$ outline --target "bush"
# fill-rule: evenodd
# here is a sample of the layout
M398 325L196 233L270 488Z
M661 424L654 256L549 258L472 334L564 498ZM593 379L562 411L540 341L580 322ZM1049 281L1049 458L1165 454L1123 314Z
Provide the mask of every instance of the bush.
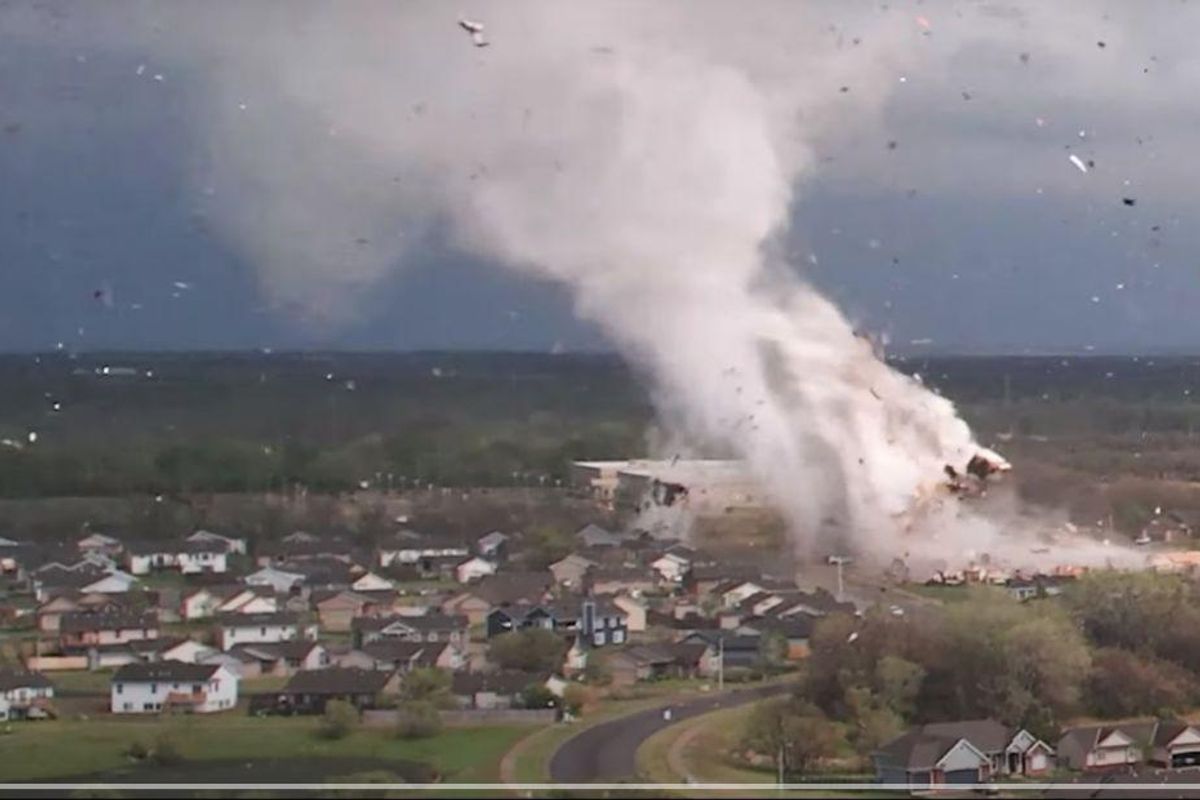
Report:
M341 739L348 735L359 722L358 710L351 704L345 701L331 700L327 704L318 729L318 735L322 738L333 740Z
M149 749L141 740L135 740L125 749L125 755L133 760L142 761L149 757L150 753Z
M180 764L185 760L174 740L164 733L156 739L152 755L153 762L160 766L174 766Z
M409 739L429 738L436 735L441 731L442 723L441 718L435 705L428 701L410 701L401 705L397 710L398 717L395 733L398 738Z

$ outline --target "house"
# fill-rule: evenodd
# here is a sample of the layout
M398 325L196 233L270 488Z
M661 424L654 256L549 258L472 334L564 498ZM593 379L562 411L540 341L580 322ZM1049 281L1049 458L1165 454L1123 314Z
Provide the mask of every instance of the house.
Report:
M994 777L1012 775L1036 776L1045 774L1054 767L1054 749L1022 728L1011 728L990 718L964 721L925 724L920 730L930 736L954 739L965 739L989 758L989 774Z
M589 570L597 565L596 563L575 553L572 553L549 565L549 569L557 584L569 587L581 587Z
M596 524L588 524L574 533L575 539L584 547L619 547L623 542L625 538Z
M49 633L58 633L62 615L71 612L92 613L103 611L113 611L126 607L126 599L133 599L123 595L110 595L99 593L84 594L80 592L68 590L49 599L36 609L35 614L38 630Z
M406 616L398 615L374 618L367 617L357 618L352 621L353 640L357 647L383 639L396 639L401 641L434 643L445 642L465 646L468 639L468 626L467 617L459 615L427 614L418 616Z
M76 546L80 552L97 552L112 556L119 555L122 549L122 544L119 539L97 532L93 532L77 541Z
M36 600L41 603L48 599L51 595L72 590L87 594L93 593L118 594L130 591L137 581L133 576L119 570L101 567L87 561L83 561L73 565L49 564L39 569L31 578Z
M810 653L809 642L815 621L813 617L801 613L785 618L781 618L770 616L745 619L739 628L740 631L762 635L780 635L787 641L786 657L789 660L799 660L807 657Z
M626 626L629 633L641 633L647 630L647 614L648 608L645 602L631 596L620 594L611 599L612 604L626 614Z
M230 537L202 529L194 532L187 537L185 541L192 542L201 542L215 544L220 546L227 555L239 554L244 556L247 552L246 540L242 538Z
M540 628L557 632L582 636L587 646L601 647L611 644L622 644L628 640L628 618L623 610L603 598L572 602L525 604L493 609L486 621L488 637L525 629Z
M189 663L200 663L205 656L218 652L209 647L188 639L171 638L167 639L157 638L102 645L91 645L86 647L87 669L93 670L114 668L133 663L151 663L169 660L183 661ZM64 656L85 648L64 648Z
M148 713L176 710L195 713L208 713L235 708L238 697L238 677L222 665L194 664L175 661L164 661L157 663L134 663L120 667L113 675L110 685L110 708L113 714Z
M180 603L180 617L185 620L207 619L223 613L261 614L278 611L278 602L272 588L268 586L250 586L232 585L224 586L201 587L183 594Z
M1160 542L1169 544L1177 541L1191 538L1193 534L1191 527L1182 518L1175 514L1168 513L1155 516L1143 527L1136 542L1140 544L1154 542Z
M349 587L352 591L359 592L386 592L394 589L393 582L374 573L367 571L353 580Z
M1151 749L1149 761L1153 764L1171 769L1200 766L1200 728L1179 720L1163 720L1155 723L1154 732L1150 739Z
M929 788L944 785L985 783L991 779L991 762L988 756L966 739L927 733L917 728L894 739L872 755L877 782L887 784L900 784L915 788Z
M652 561L650 565L660 576L662 580L672 583L682 583L688 571L690 564L688 560L672 553L667 553Z
M718 663L723 663L724 669L739 668L752 668L758 666L762 659L761 650L761 636L752 634L737 634L719 630L704 630L691 633L679 640L683 643L707 644L713 647L718 655Z
M487 673L456 673L451 678L451 693L460 707L471 709L504 709L522 706L522 696L530 687L544 685L548 675L535 675L523 672L505 671Z
M627 686L636 682L668 678L688 678L709 674L712 665L705 661L705 655L711 652L711 645L701 642L688 643L639 645L615 652L607 659L606 664L614 686Z
M288 594L291 590L304 582L306 575L296 572L289 572L270 566L266 566L253 573L245 576L242 580L247 586L261 586L270 587L276 594Z
M289 680L279 695L278 704L297 713L323 714L327 702L334 699L348 702L361 710L376 707L382 695L394 695L398 693L401 680L399 674L378 670L347 667L331 667L326 669L296 672Z
M455 578L460 583L469 583L496 573L497 567L495 563L479 556L475 556L455 566Z
M637 596L653 591L659 583L658 574L652 568L620 565L598 565L587 574L589 591L595 595L627 594Z
M1004 583L1006 591L1018 601L1024 601L1040 597L1053 597L1061 594L1065 585L1075 580L1064 576L1044 575L1038 575L1031 577L1025 577L1018 574L1008 578Z
M484 623L490 611L495 607L503 607L520 602L538 602L548 597L554 578L547 572L498 572L494 575L485 577L469 588L453 596L443 603L441 609L445 614L461 614L466 616L470 625L479 625Z
M1122 729L1128 726L1089 726L1070 729L1064 732L1058 743L1057 752L1059 763L1077 771L1092 771L1122 769L1135 766L1143 761L1143 741L1139 741L1135 731Z
M196 574L205 573L224 574L227 569L226 552L224 543L201 540L194 541L186 540L181 542L141 542L128 545L125 552L126 566L131 575L146 575L156 571L170 569L177 570L183 574Z
M378 547L377 556L379 566L385 568L394 563L416 565L425 572L434 572L433 559L456 559L456 563L466 559L470 554L470 550L466 543L454 537L429 535L406 529L398 532L390 537Z
M37 672L0 668L0 721L42 718L53 715L52 703L54 696L54 685L48 678Z
M507 556L509 536L499 531L492 531L479 538L476 543L477 553L483 558L491 562L501 561Z
M283 642L299 639L317 640L317 628L315 623L300 623L297 615L290 612L279 612L260 614L242 614L234 612L217 616L218 629L217 634L219 648L226 651L238 644Z
M395 593L388 592L381 596L372 596L349 590L313 594L313 605L316 610L321 628L326 631L335 632L347 632L351 630L353 620L358 617L371 617L390 614L395 601Z
M159 624L156 613L128 610L114 610L94 613L82 612L70 612L62 615L59 623L60 643L63 648L75 648L110 645L157 639L159 635Z
M329 666L329 656L324 646L317 642L304 640L294 640L284 642L236 645L228 650L228 655L237 660L241 666L239 673L242 678L266 676L288 677L302 670L316 670Z
M259 546L255 561L260 566L271 566L286 562L293 563L310 560L333 559L348 563L364 560L353 542L343 537L335 536L319 537L302 531L298 531L285 537L277 543L264 543Z
M362 646L360 652L368 658L367 668L406 672L420 668L438 668L453 672L461 670L466 665L466 658L460 646L447 642L417 642L394 639L378 639Z

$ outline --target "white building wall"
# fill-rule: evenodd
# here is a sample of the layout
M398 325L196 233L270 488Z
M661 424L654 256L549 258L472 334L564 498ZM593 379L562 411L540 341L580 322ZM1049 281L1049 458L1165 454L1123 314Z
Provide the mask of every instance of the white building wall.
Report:
M168 696L173 693L193 694L197 687L205 696L204 702L195 706L194 710L200 714L231 709L236 706L238 694L238 678L223 665L209 681L200 683L152 682L113 682L110 688L110 710L115 714L159 713L167 702Z
M271 625L223 626L221 633L221 650L228 650L238 644L263 643L273 643L294 640L297 636L297 625Z

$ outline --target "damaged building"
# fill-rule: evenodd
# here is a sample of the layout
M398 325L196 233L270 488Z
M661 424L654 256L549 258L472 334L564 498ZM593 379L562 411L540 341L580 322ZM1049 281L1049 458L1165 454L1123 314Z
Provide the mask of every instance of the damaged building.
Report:
M719 515L751 510L758 511L770 506L763 490L742 461L730 460L675 459L665 460L636 459L617 461L583 461L573 463L571 471L572 485L610 508L629 511L640 511L654 506L685 509L700 516Z

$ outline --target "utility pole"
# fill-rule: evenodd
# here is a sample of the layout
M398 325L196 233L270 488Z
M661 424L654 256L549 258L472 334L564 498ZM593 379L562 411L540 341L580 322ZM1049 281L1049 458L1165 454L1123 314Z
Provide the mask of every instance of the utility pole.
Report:
M844 589L843 568L845 564L850 563L852 559L846 556L829 556L828 562L837 566L837 599L839 603L844 601Z
M718 653L718 685L719 691L723 691L724 681L724 640L722 635L718 641L719 650Z

